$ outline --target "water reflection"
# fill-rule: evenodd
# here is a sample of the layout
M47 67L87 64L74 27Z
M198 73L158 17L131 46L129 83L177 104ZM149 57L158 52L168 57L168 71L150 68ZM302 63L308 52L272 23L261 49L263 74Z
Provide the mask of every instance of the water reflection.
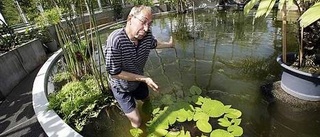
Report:
M244 16L242 11L216 11L209 9L199 11L194 15L191 13L180 15L169 15L155 19L152 30L154 34L160 40L168 40L170 35L174 36L176 47L175 49L164 49L152 51L144 72L150 76L157 82L160 87L160 95L151 91L151 97L155 100L160 100L165 94L171 94L177 97L184 97L189 92L188 90L192 85L196 85L204 90L204 95L221 101L225 104L229 104L243 112L241 125L244 129L244 136L319 136L320 122L320 118L314 116L319 115L319 107L307 113L300 113L292 118L285 118L289 113L295 115L288 106L266 100L260 89L261 85L279 80L279 76L281 72L280 66L275 61L276 57L281 51L281 29L275 20L275 14L273 13L265 19L262 18L254 20L252 15L248 16ZM129 130L130 126L126 118L115 116L111 121L117 121L112 124L112 127L104 126L98 130L94 128L86 132L93 133L98 136L130 136ZM295 37L291 31L288 37L288 51L293 51L296 45L295 41ZM110 120L104 116L100 116L99 121L100 124ZM108 30L103 37L104 41L111 30ZM313 119L308 119L311 114ZM117 114L120 110L114 110ZM297 122L297 118L302 119ZM294 32L294 29L287 29L290 30Z

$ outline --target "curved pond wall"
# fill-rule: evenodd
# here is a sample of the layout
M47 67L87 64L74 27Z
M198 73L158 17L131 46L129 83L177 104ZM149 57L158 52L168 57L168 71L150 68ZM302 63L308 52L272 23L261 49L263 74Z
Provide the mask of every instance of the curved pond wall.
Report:
M38 120L38 121L47 135L51 137L69 136L72 137L81 137L81 135L75 131L68 125L52 110L47 110L49 103L47 97L47 87L49 71L52 66L56 63L62 54L62 50L61 49L58 51L48 59L39 71L36 77L33 85L32 94L33 107Z

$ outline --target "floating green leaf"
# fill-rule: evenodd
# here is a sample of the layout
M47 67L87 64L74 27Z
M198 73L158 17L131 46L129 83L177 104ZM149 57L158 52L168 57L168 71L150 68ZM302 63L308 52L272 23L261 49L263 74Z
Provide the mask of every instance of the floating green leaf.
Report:
M225 116L232 119L235 118L239 118L242 114L242 112L236 109L230 108L232 109L227 109L226 112L227 114Z
M232 121L231 122L235 124L233 125L240 125L241 121L241 119L232 119Z
M152 111L153 116L154 115L157 114L159 112L160 108L159 107L155 109Z
M243 130L240 126L234 125L231 126L226 129L233 135L236 136L241 136L243 134Z
M153 134L159 136L164 136L169 132L165 129L158 128L158 130L157 128Z
M233 137L233 135L227 131L225 130L219 129L217 129L215 130L210 133L210 137Z
M183 129L177 137L191 137L191 135L189 131L186 131L186 133Z
M207 133L210 133L212 131L212 127L209 123L208 121L202 120L198 120L196 123L196 125L200 131Z
M130 132L133 137L138 137L144 132L139 128L132 128L134 129L130 129Z
M202 91L199 87L195 86L192 86L190 89L190 93L193 95L200 95Z
M239 110L231 108L231 105L225 105L221 102L217 100L214 100L197 95L202 93L197 91L197 87L193 86L193 90L190 87L190 91L193 95L188 98L187 97L175 99L170 95L163 97L161 101L167 101L171 100L173 104L167 103L165 104L170 104L169 106L165 106L163 109L157 108L153 110L153 117L147 124L149 135L147 136L172 136L187 137L191 136L189 131L185 132L183 127L179 132L170 131L168 132L169 125L172 125L176 122L186 122L186 120L191 121L196 121L196 125L199 130L204 133L209 133L212 131L212 127L209 122L210 118L218 118L219 124L224 127L228 127L228 131L220 129L221 130L214 130L209 136L216 136L220 137L237 135L237 136L243 133L242 127L238 128L241 122L239 118L242 114ZM196 103L196 106L191 105L190 98ZM222 118L218 117L225 116ZM230 131L231 133L227 132Z
M174 100L172 96L167 94L166 96L165 94L161 100L162 103L166 105L170 105L174 103Z
M165 137L177 137L180 133L180 131L175 132L171 131L169 133L168 131L168 135L167 133Z
M202 106L201 107L205 113L207 113L209 116L214 117L218 117L222 116L225 112L225 108L223 104L223 103L220 102L220 101L208 99L205 99L205 100Z
M227 119L229 118L224 118L226 117L218 119L219 123L218 124L224 127L229 127L232 123Z
M202 112L196 112L193 119L194 119L194 121L202 120L207 121L209 121L209 117L206 113Z

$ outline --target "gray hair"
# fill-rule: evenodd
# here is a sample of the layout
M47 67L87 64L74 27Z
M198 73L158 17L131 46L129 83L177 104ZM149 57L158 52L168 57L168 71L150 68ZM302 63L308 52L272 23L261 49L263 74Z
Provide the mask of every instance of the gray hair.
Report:
M131 10L128 16L127 20L129 20L132 16L137 15L140 13L142 13L140 12L146 10L151 13L152 11L151 7L149 6L141 5L139 6L134 6Z

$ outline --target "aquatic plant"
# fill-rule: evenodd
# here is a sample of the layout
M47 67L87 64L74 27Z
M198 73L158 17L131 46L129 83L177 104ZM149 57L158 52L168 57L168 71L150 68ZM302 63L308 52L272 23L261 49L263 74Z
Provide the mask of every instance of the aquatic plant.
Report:
M230 107L232 105L225 105L220 101L201 96L202 91L198 86L193 86L189 89L190 95L182 98L174 99L171 95L167 95L161 100L167 104L163 107L158 107L153 109L152 116L153 118L147 122L147 130L148 136L152 137L165 136L169 136L190 137L195 133L199 133L199 132L203 135L213 137L229 136L231 137L236 136L240 136L243 134L243 130L240 126L242 112L238 110ZM133 136L138 136L137 133L142 134L141 130L137 129L133 129L130 131ZM212 121L213 119L217 120L221 128L212 126ZM194 125L190 129L190 124Z

